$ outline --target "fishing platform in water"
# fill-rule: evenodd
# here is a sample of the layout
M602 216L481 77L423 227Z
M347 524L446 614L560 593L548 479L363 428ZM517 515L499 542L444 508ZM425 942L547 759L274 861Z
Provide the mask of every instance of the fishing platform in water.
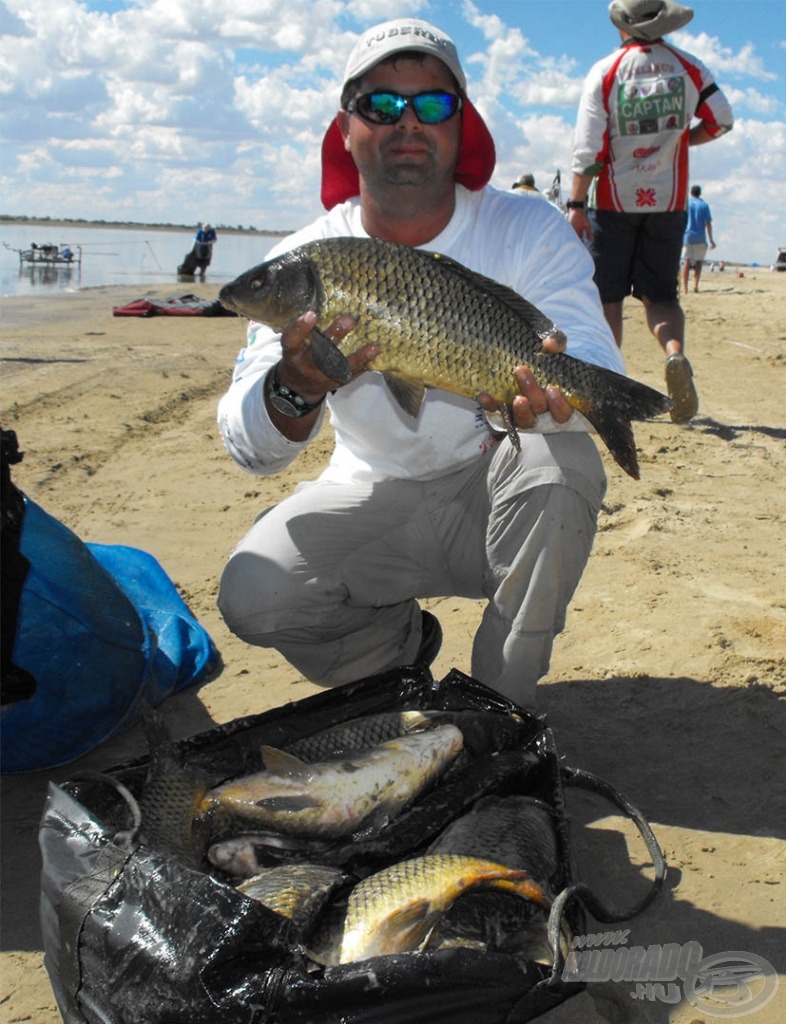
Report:
M48 267L63 266L81 266L82 258L82 246L76 246L74 251L67 245L56 245L52 243L39 244L33 243L29 249L14 249L19 255L20 267L27 266L44 266ZM13 248L5 243L6 248Z

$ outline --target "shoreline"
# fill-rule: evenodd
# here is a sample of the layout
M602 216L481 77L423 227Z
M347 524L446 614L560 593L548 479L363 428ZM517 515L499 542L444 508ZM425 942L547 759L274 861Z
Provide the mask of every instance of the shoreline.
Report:
M173 224L149 224L138 222L93 221L82 219L21 217L0 214L0 229L3 225L24 226L29 225L55 228L70 227L129 230L170 232L174 231L193 232L195 225ZM217 224L213 226L223 234L274 237L291 233L291 229L283 230L247 228Z

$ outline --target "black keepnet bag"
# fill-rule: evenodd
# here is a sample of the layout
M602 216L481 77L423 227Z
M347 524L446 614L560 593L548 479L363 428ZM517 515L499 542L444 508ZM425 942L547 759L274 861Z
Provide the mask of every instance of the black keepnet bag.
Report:
M650 903L662 885L666 869L658 843L638 810L604 781L561 764L548 726L455 668L440 682L423 669L400 669L312 696L258 715L248 716L173 744L183 763L209 767L217 782L258 769L260 743L281 747L335 724L369 714L402 709L493 712L525 721L515 749L473 753L461 770L446 774L440 783L382 831L335 848L331 861L347 871L366 874L423 852L436 835L483 796L521 794L537 797L552 809L559 852L559 893L548 920L554 967L502 954L463 948L445 948L385 956L339 966L318 967L291 937L289 922L203 867L193 867L144 843L140 801L149 764L148 756L101 774L85 774L50 789L39 832L43 858L41 912L46 967L65 1024L393 1024L523 1024L581 991L584 984L563 980L559 938L564 920L575 935L586 932L585 907L602 923L628 920ZM645 897L634 907L609 911L577 874L565 803L565 787L576 786L599 793L636 824L651 854L656 875Z

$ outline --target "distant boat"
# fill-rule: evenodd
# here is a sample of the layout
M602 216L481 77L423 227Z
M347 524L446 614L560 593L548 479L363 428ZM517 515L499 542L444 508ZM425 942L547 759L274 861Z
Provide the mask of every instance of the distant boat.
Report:
M76 252L67 245L56 245L52 243L39 244L33 243L29 249L16 249L4 243L5 247L18 253L21 266L81 266L82 256L82 246L76 246Z

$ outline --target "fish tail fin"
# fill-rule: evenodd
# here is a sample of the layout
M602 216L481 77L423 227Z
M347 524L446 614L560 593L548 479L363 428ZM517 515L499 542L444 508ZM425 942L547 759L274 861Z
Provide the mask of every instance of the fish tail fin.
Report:
M618 464L634 479L639 479L639 470L631 421L646 419L669 410L673 404L667 396L643 383L605 368L595 366L591 372L595 380L592 390L595 396L591 402L576 404L595 429Z
M158 851L177 857L190 866L199 866L203 854L204 836L194 827L200 814L207 789L207 782L201 773L187 766L177 749L164 719L159 712L148 709L144 715L144 726L150 747L150 758L140 800L141 819L140 836L142 841Z
M607 407L601 406L590 409L581 410L597 432L615 460L627 474L636 480L640 479L640 475L633 431L630 420L621 419L617 411Z

